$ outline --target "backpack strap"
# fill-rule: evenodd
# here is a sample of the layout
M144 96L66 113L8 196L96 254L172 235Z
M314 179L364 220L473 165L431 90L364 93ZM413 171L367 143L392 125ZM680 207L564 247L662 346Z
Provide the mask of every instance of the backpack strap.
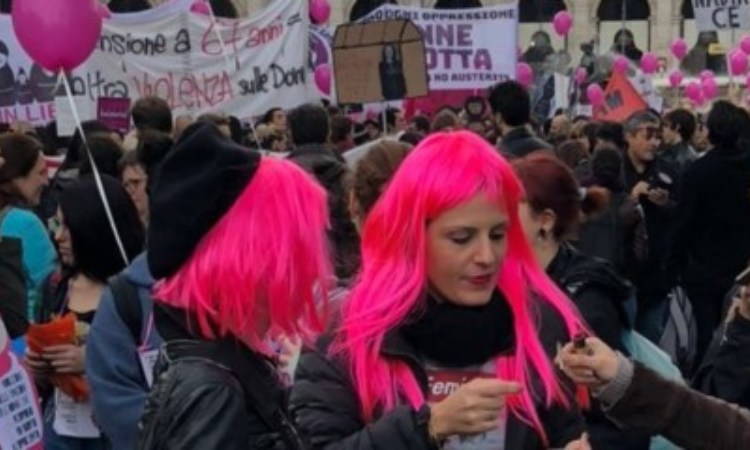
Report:
M112 293L115 307L118 314L130 332L134 342L140 344L142 329L142 308L137 288L131 283L127 281L121 272L109 279L108 285Z

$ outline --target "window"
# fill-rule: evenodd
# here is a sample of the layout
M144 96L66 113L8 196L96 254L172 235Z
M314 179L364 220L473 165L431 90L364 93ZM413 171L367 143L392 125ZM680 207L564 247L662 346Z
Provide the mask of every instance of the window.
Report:
M450 9L473 8L479 8L483 7L481 0L437 0L434 6L435 9Z
M647 0L602 0L597 11L597 16L600 21L623 21L623 14L626 20L648 20L650 16L650 7Z
M567 10L564 0L521 0L519 5L520 9L520 23L529 23L550 22L556 13L562 10Z
M683 19L695 19L693 6L692 4L692 0L683 0L683 1L681 9L681 15Z

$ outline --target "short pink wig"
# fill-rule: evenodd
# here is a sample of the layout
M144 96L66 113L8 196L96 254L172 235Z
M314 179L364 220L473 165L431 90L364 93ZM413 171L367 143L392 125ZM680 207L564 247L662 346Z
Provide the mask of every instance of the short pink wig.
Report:
M192 255L179 271L159 284L156 291L157 301L183 309L197 320L200 335L210 339L216 338L214 330L221 336L231 334L257 351L268 353L265 341L269 330L290 335L297 334L309 338L322 331L325 325L328 285L332 279L326 241L327 216L326 193L307 173L291 162L264 156L251 181L229 210L203 238Z
M422 392L411 371L405 363L383 357L380 353L385 335L405 322L410 313L424 307L427 282L426 229L428 223L447 211L482 193L507 214L509 220L507 254L499 270L499 287L511 306L514 316L515 355L497 360L498 378L520 381L526 388L522 395L510 397L508 401L512 412L535 427L544 440L546 436L535 409L533 398L542 398L549 407L554 403L569 406L568 398L539 339L532 303L544 302L558 312L571 336L585 328L575 307L539 267L522 230L518 215L518 205L523 196L522 187L509 163L487 142L470 132L452 132L432 135L419 144L404 161L364 222L362 240L362 272L343 308L341 327L332 351L343 355L349 363L364 418L370 422L378 409L389 410L401 401L407 400L416 410L425 402ZM532 386L542 387L543 392L532 392Z

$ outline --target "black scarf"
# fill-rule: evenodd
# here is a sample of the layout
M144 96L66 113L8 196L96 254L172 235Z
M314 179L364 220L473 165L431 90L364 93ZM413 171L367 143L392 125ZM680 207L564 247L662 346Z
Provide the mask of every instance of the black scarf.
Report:
M493 357L513 348L514 342L513 314L507 301L501 292L497 289L493 294L490 302L483 306L473 307L460 306L447 301L438 301L433 294L428 294L425 308L417 313L400 330L403 336L425 357L435 362L448 367L464 367L483 364Z

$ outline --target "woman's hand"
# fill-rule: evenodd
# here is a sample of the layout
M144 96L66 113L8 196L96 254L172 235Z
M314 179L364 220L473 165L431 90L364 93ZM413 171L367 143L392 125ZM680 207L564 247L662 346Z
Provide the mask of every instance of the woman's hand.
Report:
M470 435L479 434L496 429L500 426L501 411L506 406L506 396L520 393L522 389L520 384L515 382L503 381L493 378L477 378L467 383L441 401L431 406L431 417L429 427L431 435L439 440L454 435Z
M581 438L575 441L572 441L565 446L564 450L591 450L591 447L589 443L588 436L585 432L581 437Z
M43 357L56 372L62 374L76 374L84 372L85 356L85 347L72 344L64 344L62 345L50 346L44 349Z
M590 337L585 340L585 348L576 348L573 343L566 344L559 353L556 359L558 364L568 377L578 384L584 385L590 388L598 388L615 378L618 372L620 362L617 354L599 339L594 337Z
M52 371L52 368L49 363L40 354L36 353L29 349L27 349L24 362L26 366L31 372L36 379L46 379Z

